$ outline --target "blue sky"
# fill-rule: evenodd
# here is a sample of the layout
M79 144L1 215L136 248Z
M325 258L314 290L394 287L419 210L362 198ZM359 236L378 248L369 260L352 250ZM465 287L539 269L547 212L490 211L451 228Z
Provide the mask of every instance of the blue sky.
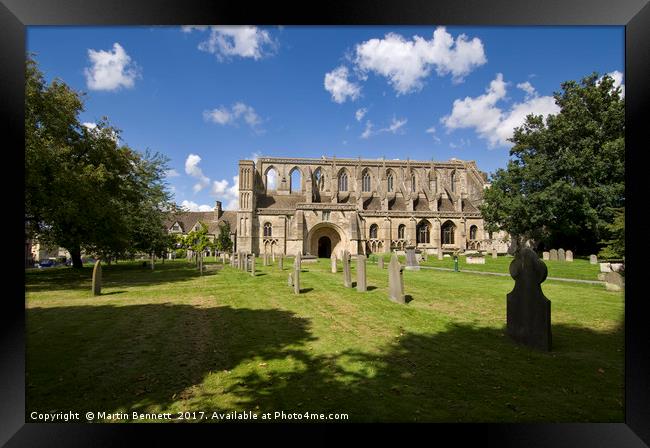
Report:
M135 149L158 151L170 157L168 182L177 202L195 210L211 208L220 199L228 209L237 207L236 177L238 160L262 156L335 157L434 160L475 160L481 170L491 172L506 165L510 146L507 139L528 113L557 113L552 97L564 80L578 80L593 72L614 74L617 81L624 84L624 27L340 27L174 27L28 27L27 50L34 53L47 80L59 77L76 90L86 93L81 121L91 125L105 115L121 132L122 141Z

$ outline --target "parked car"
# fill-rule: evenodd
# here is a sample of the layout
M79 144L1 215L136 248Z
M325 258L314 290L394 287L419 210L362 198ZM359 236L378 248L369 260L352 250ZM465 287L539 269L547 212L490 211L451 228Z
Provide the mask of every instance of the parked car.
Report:
M41 268L52 267L56 265L55 261L50 259L46 259L48 260L41 260L38 265L40 269Z

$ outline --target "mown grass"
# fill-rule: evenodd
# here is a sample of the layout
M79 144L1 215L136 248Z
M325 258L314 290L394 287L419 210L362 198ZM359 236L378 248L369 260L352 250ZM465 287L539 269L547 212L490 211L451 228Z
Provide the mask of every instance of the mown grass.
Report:
M329 273L330 260L303 265L299 297L286 285L291 262L286 259L284 272L274 266L264 267L258 259L256 277L229 267L199 276L193 265L180 261L157 264L154 272L134 263L105 266L103 296L91 296L91 269L53 268L26 273L26 355L27 417L31 411L178 412L182 411L329 412L348 413L351 421L505 422L537 421L560 422L608 422L623 421L623 294L605 291L604 286L545 281L543 291L552 302L553 352L538 352L513 343L504 335L506 294L513 288L512 278L429 270L403 272L408 305L400 305L388 301L387 271L370 264L367 270L369 292L361 293L343 286L342 273Z

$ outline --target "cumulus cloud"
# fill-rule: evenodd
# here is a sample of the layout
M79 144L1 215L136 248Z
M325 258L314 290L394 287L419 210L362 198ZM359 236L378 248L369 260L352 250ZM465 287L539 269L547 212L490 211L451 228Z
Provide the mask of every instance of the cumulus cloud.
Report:
M366 114L367 113L367 109L365 108L360 108L355 112L355 116L356 120L360 122Z
M87 87L91 90L102 90L111 91L116 90L122 87L131 88L134 86L136 78L140 77L140 70L123 48L119 43L114 43L112 51L97 50L89 49L87 53L92 66L84 69Z
M193 154L189 154L185 162L185 173L198 180L198 181L193 187L194 194L209 186L211 180L203 173L201 168L198 166L201 160L200 156Z
M433 126L432 126L425 130L425 133L431 134L434 141L439 142L437 143L441 142L441 139L435 135L436 133L436 128Z
M372 122L369 120L366 122L366 126L363 133L361 134L361 138L365 139L369 138L372 134L372 130L373 126Z
M332 96L333 101L340 104L345 102L348 98L353 101L359 97L361 89L360 86L348 80L349 72L348 67L340 66L339 67L326 74L324 80L324 87Z
M176 177L180 176L180 175L175 169L165 170L165 177L169 178Z
M480 39L475 37L470 40L465 34L461 34L455 38L442 27L438 27L430 40L416 35L410 40L396 33L389 33L382 39L371 39L356 46L354 60L356 67L363 74L370 72L386 77L395 90L400 95L420 90L424 84L424 80L434 68L438 76L451 75L454 82L462 82L463 78L475 68L487 62L483 45Z
M212 110L205 110L203 113L204 120L222 125L235 125L240 121L245 122L254 132L259 133L265 132L259 127L263 121L252 107L240 102L234 104L231 108L225 106L221 106Z
M213 182L210 194L225 204L223 209L230 210L235 210L239 208L238 201L238 176L234 176L232 184L231 184L225 179Z
M550 114L557 114L560 110L552 96L539 97L530 83L522 83L520 88L526 92L526 98L524 102L514 104L508 109L504 109L496 104L506 98L507 84L503 79L503 75L499 72L484 94L476 97L468 97L454 101L451 113L440 120L449 131L461 128L473 128L481 138L488 140L490 147L499 146L511 146L507 139L512 137L514 128L520 126L524 123L526 116L530 114L546 116Z
M606 74L609 75L614 81L613 88L617 88L620 87L621 89L621 97L625 97L625 86L623 83L624 76L622 72L621 72L617 70ZM599 84L602 79L602 76L598 81Z
M276 42L271 36L269 32L254 26L213 26L209 28L209 35L207 40L200 42L198 48L203 51L213 54L220 60L224 60L234 57L250 58L257 60L272 54L277 46ZM202 31L208 30L208 27L195 26L185 26L181 28L183 32L189 33L195 30Z
M213 207L209 205L200 205L192 201L184 200L183 200L181 204L181 207L190 211L194 211L195 212L199 211L203 212L212 211Z
M373 123L369 120L367 121L365 129L360 138L366 139L373 135L385 132L393 133L394 134L399 133L403 133L402 127L406 124L408 120L406 118L400 119L393 117L391 123L387 127L378 129L377 131L373 131Z

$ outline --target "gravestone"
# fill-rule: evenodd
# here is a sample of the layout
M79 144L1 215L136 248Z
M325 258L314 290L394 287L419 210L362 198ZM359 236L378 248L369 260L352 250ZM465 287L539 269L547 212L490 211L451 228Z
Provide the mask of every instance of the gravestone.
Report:
M275 252L272 252L272 261L274 264L276 260L275 257Z
M549 253L549 260L552 261L558 261L558 251L555 249L551 249Z
M573 262L573 252L571 250L567 250L565 254L566 260L568 262Z
M269 260L268 253L264 253L263 264L264 266L268 266L269 264Z
M442 248L438 248L437 257L438 260L443 260L443 255Z
M366 256L360 253L357 257L356 273L357 277L357 291L361 292L365 292L367 290L366 279Z
M596 264L598 263L597 256L592 254L591 256L590 254L590 264Z
M293 286L293 275L294 274L290 273L288 275L288 286Z
M560 248L558 251L558 261L566 261L565 252L563 248Z
M512 291L507 294L507 334L516 342L545 351L551 351L551 302L544 295L541 288L541 283L545 281L548 271L546 266L531 249L525 247L519 251L509 268L510 274L515 281L515 285Z
M403 273L402 267L399 262L396 255L392 254L388 267L389 281L389 300L402 304L406 303L404 294Z
M301 270L301 267L302 257L300 252L298 252L295 257L294 260L294 269Z
M622 291L624 288L624 277L620 273L613 271L604 274L604 278L606 290L611 291Z
M550 253L548 251L544 251L543 254L543 260L549 260L550 257Z
M300 294L300 282L301 260L301 254L302 253L298 252L295 258L294 265L294 276L293 280L294 294Z
M492 258L495 259L498 257L497 251L496 248L493 248L492 251Z
M251 261L251 276L255 277L256 276L255 269L256 259L254 254L252 254Z
M279 256L278 265L280 270L283 270L283 254L280 254Z
M407 261L406 269L409 270L419 270L420 268L417 261L416 257L415 250L414 248L407 248L406 251L406 263Z
M600 271L601 273L605 273L612 272L611 265L611 263L607 263L601 262L599 264Z
M333 253L332 252L331 259L331 273L337 273L337 259L335 254Z
M428 261L428 255L426 251L426 250L422 252L422 258L424 262Z
M230 257L230 263L231 267L234 267L235 263L235 253L233 252Z
M343 254L343 274L344 286L348 288L352 287L350 268L350 258L349 254L347 250L345 250Z
M378 266L380 269L384 269L384 260L383 256L380 256L378 260Z
M101 260L97 260L94 266L92 276L92 291L95 296L101 295L102 275Z

